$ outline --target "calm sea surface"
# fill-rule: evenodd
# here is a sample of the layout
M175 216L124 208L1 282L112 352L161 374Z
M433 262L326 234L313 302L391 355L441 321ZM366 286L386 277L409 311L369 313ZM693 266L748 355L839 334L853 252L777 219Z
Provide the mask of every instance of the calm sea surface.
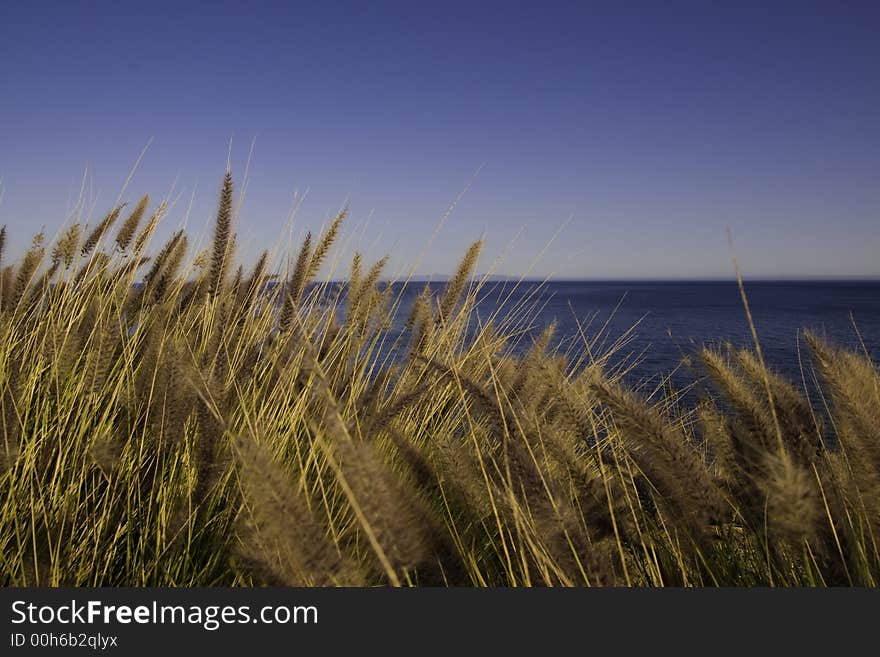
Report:
M530 335L537 334L548 323L555 321L561 346L575 356L583 352L584 334L599 354L610 349L615 342L625 337L624 344L616 349L611 362L633 366L628 377L645 382L670 372L680 365L683 355L693 354L700 345L727 341L744 346L753 342L738 287L735 282L626 282L553 282L540 286L534 283L488 283L483 289L477 311L479 317L487 317L497 310L529 305L529 328L522 341L523 347L531 343ZM880 355L880 281L790 282L746 282L746 292L765 358L771 366L799 380L798 345L805 354L801 331L808 328L839 344L860 349L859 333L874 360ZM410 303L423 286L412 284L402 294L401 310L393 332L400 331Z

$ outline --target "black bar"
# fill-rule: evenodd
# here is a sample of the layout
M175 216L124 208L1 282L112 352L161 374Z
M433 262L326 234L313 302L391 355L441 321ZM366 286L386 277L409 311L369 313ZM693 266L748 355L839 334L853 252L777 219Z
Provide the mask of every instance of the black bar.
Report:
M645 589L260 589L8 588L0 590L3 624L0 654L7 655L64 650L64 654L171 655L210 650L212 655L225 654L337 654L350 650L369 650L369 654L434 654L438 651L465 654L533 651L537 654L572 648L580 655L600 650L632 655L634 651L697 651L704 654L735 648L766 654L775 645L786 654L800 647L837 654L868 645L875 638L880 589L784 590L754 589L649 590ZM72 642L86 644L70 653Z

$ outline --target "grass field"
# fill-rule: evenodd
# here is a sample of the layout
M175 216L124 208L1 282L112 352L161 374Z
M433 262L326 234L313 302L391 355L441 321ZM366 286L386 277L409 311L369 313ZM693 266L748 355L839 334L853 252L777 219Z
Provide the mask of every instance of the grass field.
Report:
M4 586L387 585L877 586L880 575L880 378L870 359L807 335L804 370L820 384L812 399L764 364L760 351L705 349L694 355L694 395L647 398L607 372L605 357L591 357L590 336L583 336L584 358L574 361L554 351L551 326L519 357L529 307L513 307L477 324L472 310L482 283L471 278L482 244L475 242L440 295L423 292L409 314L406 336L390 344L386 329L401 300L382 282L384 261L369 264L356 255L344 286L338 290L314 281L343 225L344 212L318 236L306 238L297 254L265 253L251 269L235 268L232 177L226 175L211 244L204 254L189 253L187 236L180 231L162 246L150 242L164 209L145 198L132 208L114 208L97 226L65 228L51 245L40 234L21 260L2 269L0 323L0 581Z

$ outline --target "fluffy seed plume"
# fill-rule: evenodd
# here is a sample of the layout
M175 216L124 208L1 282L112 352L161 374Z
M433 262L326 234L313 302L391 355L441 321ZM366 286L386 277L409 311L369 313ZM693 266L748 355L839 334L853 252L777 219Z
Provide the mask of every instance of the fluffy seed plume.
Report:
M311 253L312 234L308 232L300 249L295 266L288 283L279 320L279 327L283 332L289 329L298 303L306 283Z
M132 251L133 255L138 255L142 253L147 243L165 212L166 208L164 200L153 214L147 224L138 235L135 241Z
M461 261L454 277L448 282L439 307L439 318L443 321L448 321L457 305L477 263L483 244L483 240L476 240L470 247Z
M81 252L82 256L87 256L97 245L106 232L118 218L125 205L125 203L110 211L98 224L87 237L82 247Z
M115 240L119 250L124 252L130 244L134 236L135 232L143 217L149 204L149 196L145 195L123 223L118 232Z
M329 542L323 529L316 521L300 491L266 447L250 435L237 437L233 444L239 467L239 478L245 499L240 534L244 545L243 556L256 566L257 574L268 578L270 582L290 586L311 586L358 582L347 567L336 547Z
M211 299L215 299L222 290L230 259L229 248L233 190L233 182L231 172L227 171L222 187L215 227L210 268L208 276L208 294Z
M16 276L11 298L9 301L9 307L14 308L22 298L39 266L44 254L44 249L42 245L44 235L41 231L34 239L31 247L25 255L20 265Z
M58 240L53 249L51 258L53 265L60 263L64 265L65 269L69 268L72 264L80 243L82 227L80 223L75 223L67 229L64 233Z
M340 227L348 212L348 208L344 208L336 216L326 232L322 236L309 260L305 283L308 284L317 274L330 249L337 238Z

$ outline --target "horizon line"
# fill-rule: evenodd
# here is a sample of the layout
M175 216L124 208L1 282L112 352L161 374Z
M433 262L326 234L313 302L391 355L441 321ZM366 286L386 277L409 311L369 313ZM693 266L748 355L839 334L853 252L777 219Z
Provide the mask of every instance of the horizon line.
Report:
M525 277L500 275L474 276L468 279L473 282L574 283L731 283L737 283L737 278L733 275L725 277L719 276L655 276L587 277ZM818 275L742 276L743 282L761 283L782 282L798 283L803 282L819 283L844 282L880 283L880 274L875 275ZM453 276L445 274L417 274L404 278L384 278L379 280L384 283L425 282L445 283ZM329 278L314 283L347 283L347 278Z

